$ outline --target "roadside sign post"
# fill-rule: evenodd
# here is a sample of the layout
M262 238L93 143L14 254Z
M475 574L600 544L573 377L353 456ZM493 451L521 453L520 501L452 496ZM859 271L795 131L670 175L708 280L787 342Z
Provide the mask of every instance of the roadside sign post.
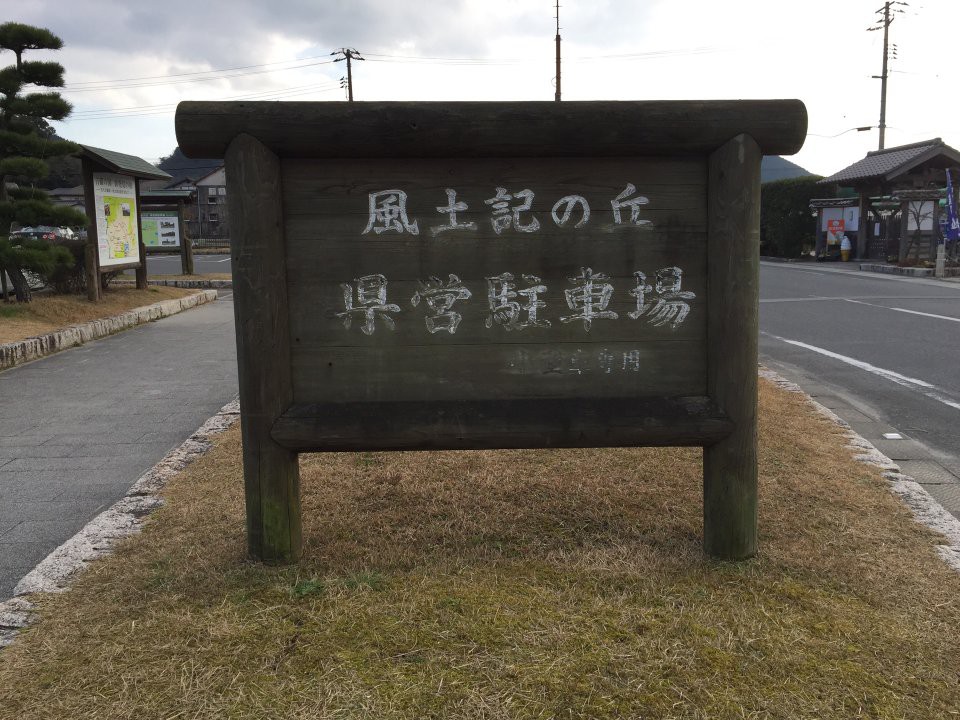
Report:
M191 276L194 272L194 266L192 246L184 219L184 205L192 193L187 190L155 190L141 192L141 202L145 208L141 222L145 239L144 243L148 254L176 250L180 253L182 274Z
M85 275L88 300L96 302L102 299L101 276L103 272L115 272L130 269L136 269L136 284L139 289L147 289L146 253L142 236L139 185L141 179L169 179L168 174L137 157L82 145L81 161L86 213L89 219L87 244L85 250Z
M178 143L188 157L225 157L228 178L249 552L258 559L289 562L301 553L298 452L334 451L691 445L704 447L704 549L712 557L741 560L757 552L757 367L760 163L763 154L791 154L802 146L807 115L800 101L497 103L180 103L177 114Z

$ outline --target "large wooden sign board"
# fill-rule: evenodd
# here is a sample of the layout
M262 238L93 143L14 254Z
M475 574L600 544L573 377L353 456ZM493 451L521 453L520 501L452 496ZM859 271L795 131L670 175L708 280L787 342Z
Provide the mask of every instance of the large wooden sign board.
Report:
M187 156L227 158L250 552L263 559L289 559L300 552L297 452L339 450L695 445L704 447L704 540L707 553L724 558L748 558L756 549L756 423L759 184L761 155L795 153L805 136L806 114L800 102L467 103L181 103L177 116L178 141Z

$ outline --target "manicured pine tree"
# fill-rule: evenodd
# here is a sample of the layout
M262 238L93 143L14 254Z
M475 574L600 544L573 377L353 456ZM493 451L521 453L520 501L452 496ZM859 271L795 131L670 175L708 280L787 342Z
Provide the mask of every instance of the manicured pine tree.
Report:
M46 177L49 171L46 160L76 152L77 145L54 138L48 120L63 120L71 111L71 106L56 92L23 92L25 87L57 88L63 86L64 68L57 62L25 61L22 56L29 50L59 50L62 46L61 39L48 30L19 23L0 23L0 54L7 50L15 55L15 64L0 69L0 270L5 270L12 281L18 302L30 301L30 289L23 273L27 271L48 274L56 267L73 263L72 253L65 248L40 240L9 240L11 223L23 226L47 225L58 226L81 226L87 224L85 215L71 208L54 205L43 191L35 187L33 183ZM8 182L18 186L8 188Z

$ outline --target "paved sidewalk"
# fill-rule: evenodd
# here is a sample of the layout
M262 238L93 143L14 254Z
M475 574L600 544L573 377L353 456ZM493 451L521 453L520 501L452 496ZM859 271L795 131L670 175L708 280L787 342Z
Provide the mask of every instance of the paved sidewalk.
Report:
M9 598L16 583L44 557L82 528L92 518L120 498L139 477L237 394L232 292L212 303L0 373L0 602Z

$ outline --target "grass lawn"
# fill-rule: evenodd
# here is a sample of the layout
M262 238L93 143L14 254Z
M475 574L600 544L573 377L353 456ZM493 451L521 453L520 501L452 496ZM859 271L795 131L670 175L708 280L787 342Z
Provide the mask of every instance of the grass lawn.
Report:
M40 621L0 654L0 717L5 718L649 718L947 718L960 713L960 578L936 558L936 536L913 521L876 470L853 461L838 428L812 412L803 398L761 382L761 554L741 564L712 562L702 555L700 452L694 449L630 449L302 455L305 554L299 565L270 567L245 560L239 436L235 428L166 489L167 505L149 519L142 534L123 543L116 555L92 564L68 594L39 598Z
M27 338L48 333L73 325L119 314L125 311L193 293L196 290L168 287L151 287L145 290L138 290L134 287L112 286L104 292L104 301L97 303L88 302L85 295L72 295L34 294L32 302L21 304L0 302L0 344L13 342Z

